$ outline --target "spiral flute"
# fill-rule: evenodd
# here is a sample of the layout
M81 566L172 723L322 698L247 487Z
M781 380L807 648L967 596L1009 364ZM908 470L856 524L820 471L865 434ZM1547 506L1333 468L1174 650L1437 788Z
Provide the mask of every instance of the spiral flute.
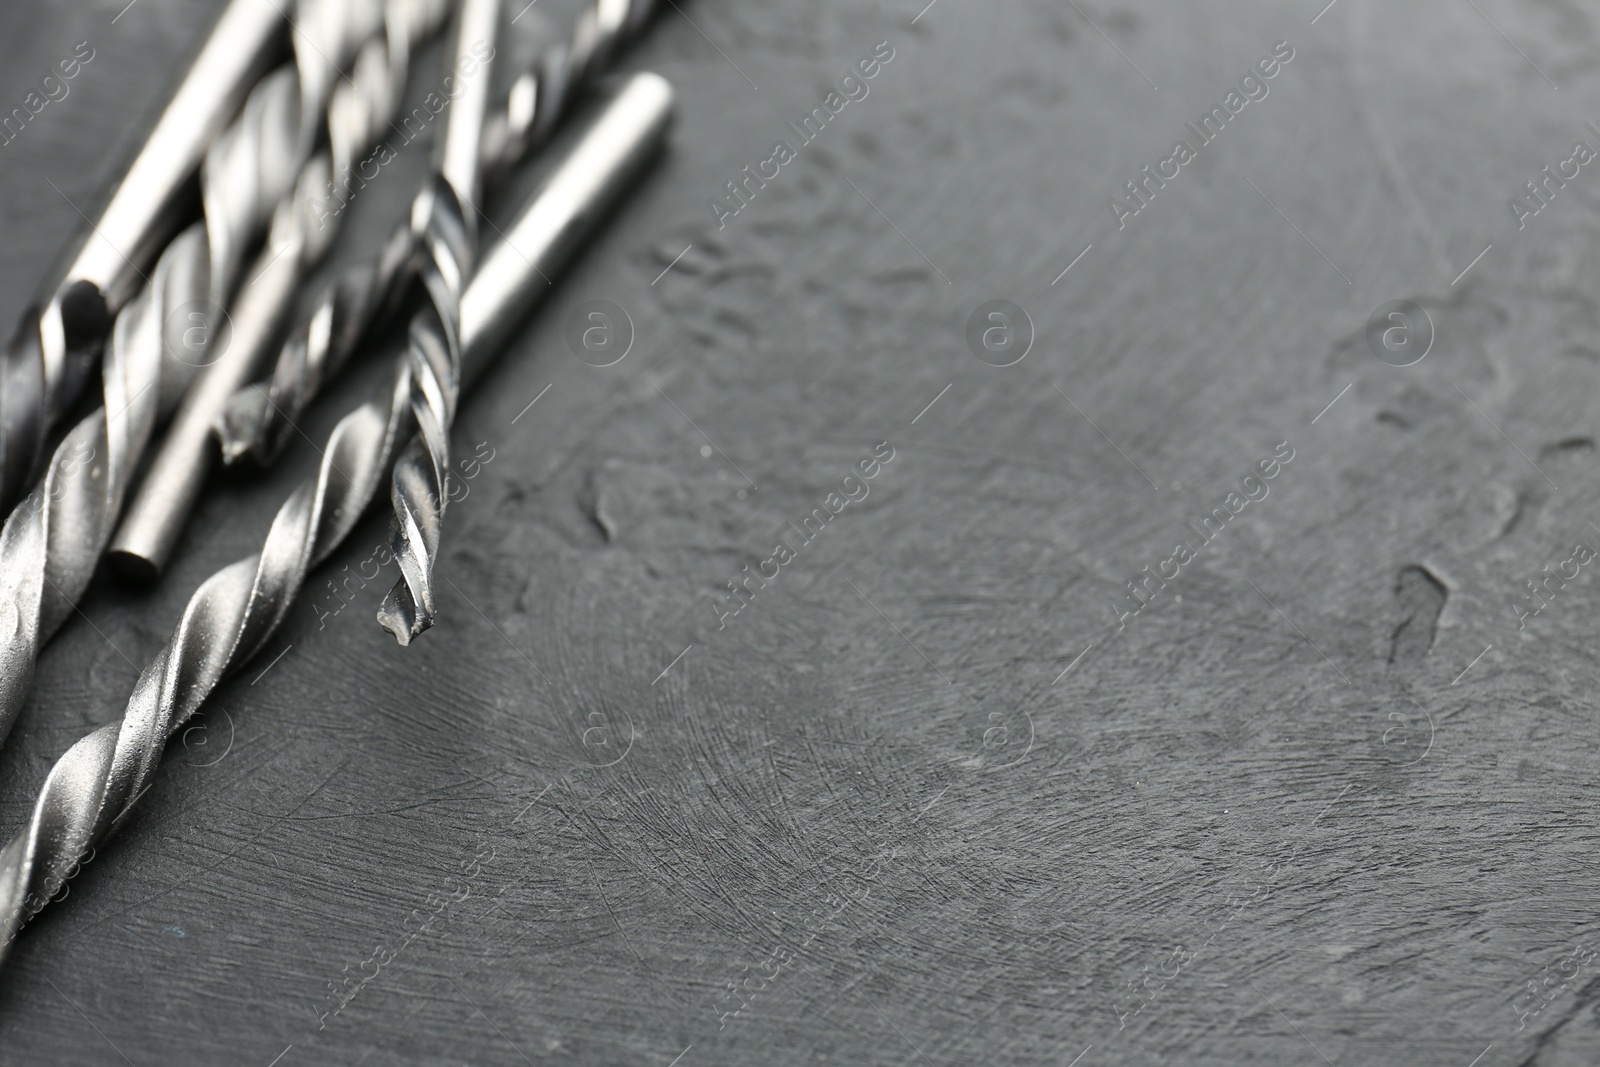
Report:
M0 742L7 736L26 698L39 650L71 613L87 587L116 524L131 479L162 415L172 409L197 367L184 361L186 334L209 330L233 285L245 239L274 206L271 200L294 180L293 161L308 145L307 126L315 132L321 121L301 115L301 102L332 108L365 83L359 62L351 76L357 88L311 73L344 56L381 22L366 0L312 0L301 5L298 40L308 56L273 73L253 90L238 120L209 150L201 176L205 218L182 231L162 253L145 288L118 313L102 366L103 404L69 431L50 458L43 481L12 512L0 532Z
M352 530L376 494L396 450L414 430L410 356L403 355L387 388L340 420L327 442L318 471L291 494L275 516L261 551L214 573L191 597L169 643L142 672L121 719L91 732L63 754L49 773L26 826L0 853L0 960L21 927L57 893L87 852L121 823L153 779L165 742L193 715L221 681L258 653L285 617L309 570L327 557ZM507 240L490 251L461 301L461 341L468 380L479 375L521 314L537 284L571 254L659 147L671 116L672 90L659 75L640 74L607 106L511 228Z
M295 422L328 381L340 372L373 323L389 315L415 272L419 242L433 211L434 184L431 178L419 192L410 217L398 226L374 263L350 271L325 290L312 313L284 345L268 378L239 390L230 400L217 426L225 464L249 463L264 467L272 464L295 433ZM600 73L618 49L640 31L655 5L651 3L595 3L582 15L570 40L540 48L527 69L514 79L503 104L482 132L481 163L491 181L543 144L560 125L576 92L587 79ZM529 11L517 21L534 23L538 15Z
M384 598L377 615L378 623L403 646L432 626L435 620L433 573L438 554L447 499L451 431L460 387L461 354L453 336L449 286L457 266L438 257L443 241L428 243L430 262L424 272L433 306L418 313L410 327L412 405L419 430L417 437L396 462L390 491L395 523L391 544L402 575ZM571 44L557 52L533 89L536 105L547 105L545 129L549 128L580 88L610 63L625 42L643 26L655 7L654 0L592 0L577 20Z

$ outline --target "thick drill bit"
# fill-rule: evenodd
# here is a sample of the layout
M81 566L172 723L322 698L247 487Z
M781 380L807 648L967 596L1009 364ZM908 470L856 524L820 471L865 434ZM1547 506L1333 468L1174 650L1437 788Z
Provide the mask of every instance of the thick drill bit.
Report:
M217 282L230 271L228 248L238 243L249 217L263 211L239 193L266 194L286 183L282 176L250 184L253 188L222 191L214 186L235 182L241 155L247 160L267 152L292 163L306 127L296 104L298 74L287 65L254 89L238 121L212 148L204 167L206 217L183 231L161 254L148 286L118 313L102 367L104 403L68 432L50 459L43 481L11 514L0 531L0 665L0 742L8 733L26 697L39 649L67 618L87 587L113 530L133 473L161 415L173 407L186 364L170 357L185 350L183 334L192 328L188 314L210 319L228 285ZM301 6L300 38L306 51L332 57L352 50L340 42L380 21L339 0L318 0ZM362 20L333 25L316 11L333 7ZM361 92L363 82L340 83L335 99ZM313 80L302 99L328 100ZM352 78L364 77L359 64Z
M328 145L308 157L285 185L273 210L270 237L250 270L250 283L242 289L232 315L230 342L207 363L175 414L111 544L111 561L125 574L145 580L153 579L166 563L208 472L213 421L227 400L249 378L290 311L301 278L325 256L337 232L338 215L329 215L322 209L335 175L349 172L398 113L412 48L441 22L452 0L354 0L355 5L371 4L382 28L361 50L350 76L335 92L327 115Z
M284 40L288 24L274 0L231 0L98 219L82 237L58 283L45 288L51 294L29 308L0 356L0 517L9 513L35 479L49 433L59 418L76 403L101 352L115 314L132 295L144 269L183 220L184 190L210 143L233 116Z
M122 823L153 780L165 742L188 720L222 681L258 653L282 621L309 571L328 556L352 530L379 489L397 448L413 434L409 354L401 355L389 387L341 419L330 436L317 472L290 495L275 517L261 550L213 574L191 597L168 645L144 668L121 719L91 732L61 756L46 779L27 825L0 852L0 960L20 928L57 893L83 856ZM637 74L600 114L483 263L461 299L461 335L465 384L479 377L548 277L554 275L658 149L670 119L673 90L655 74Z
M416 438L397 459L392 477L391 500L395 521L391 545L402 576L387 594L377 614L378 623L403 646L434 624L433 571L440 545L450 465L450 434L460 389L461 363L459 347L451 343L448 318L423 310L410 325L412 405L419 430ZM576 95L576 89L610 62L628 36L639 30L653 9L655 0L593 0L580 17L571 47L549 85L555 108ZM433 311L442 309L436 297Z
M240 390L230 401L218 427L224 462L231 465L247 461L263 467L271 464L295 433L295 422L320 391L342 369L373 323L387 317L414 273L421 227L409 218L399 225L373 264L352 270L325 291L313 312L284 345L269 378ZM513 81L505 105L485 131L482 148L486 176L491 182L549 139L588 80L604 72L620 48L636 36L651 13L653 3L595 3L582 14L570 39L540 48L529 68ZM419 194L411 218L427 218L432 180ZM518 16L530 23L538 17L536 12Z

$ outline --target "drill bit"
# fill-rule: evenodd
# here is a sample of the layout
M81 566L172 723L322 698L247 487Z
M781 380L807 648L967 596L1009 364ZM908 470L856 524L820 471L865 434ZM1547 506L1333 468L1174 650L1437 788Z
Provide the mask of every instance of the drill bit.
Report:
M449 402L453 416L455 397L440 397L435 384L446 376L456 376L461 365L460 315L462 291L473 268L477 229L475 212L478 195L482 126L469 130L449 129L438 169L414 205L413 228L420 228L423 257L420 273L430 302L409 324L409 342L411 402L419 437L429 442L428 454L437 455L435 441L441 434L448 437L449 421L440 424L436 416L441 405ZM421 478L420 461L410 448L395 464L396 485L400 484L402 466L410 479ZM497 17L496 2L482 4L490 21ZM445 471L434 472L441 481Z
M307 158L286 181L273 211L270 234L233 309L230 342L208 362L185 397L130 502L110 546L111 562L123 575L151 581L165 565L205 481L211 455L211 425L227 399L248 379L290 310L301 278L328 253L342 215L323 210L335 175L350 173L399 111L412 48L441 22L452 0L357 0L358 5L370 3L384 30L365 42L349 77L334 93L327 115L328 145Z
M395 462L390 497L395 520L391 544L402 575L380 605L376 620L404 646L431 626L435 619L433 572L440 544L450 462L450 436L460 388L461 354L454 338L449 303L438 295L447 288L432 279L449 277L453 265L436 259L441 242L429 242L428 249L434 260L425 269L434 306L419 313L410 324L411 403L420 432ZM538 86L536 96L549 98L552 110L559 110L589 78L609 64L627 38L640 29L654 8L654 0L592 0L577 22L571 47L561 53L564 61L551 67L552 78Z
M0 517L10 512L34 480L51 429L76 402L88 381L117 311L132 296L144 268L183 221L186 198L182 193L212 140L234 116L250 87L257 82L286 34L287 22L274 0L231 0L96 221L82 237L59 281L44 288L50 294L28 308L0 356Z
M283 620L309 570L323 561L353 529L379 489L396 449L414 432L410 353L400 355L388 387L344 417L331 433L317 472L291 494L276 514L261 550L211 575L191 597L168 644L143 671L121 718L86 735L61 756L47 777L26 826L0 852L0 960L19 929L57 893L83 856L117 828L152 781L165 743L194 714L219 683L256 655ZM586 130L497 246L487 254L461 301L462 370L468 386L482 374L547 277L559 269L654 154L664 137L672 109L672 89L663 78L649 73L635 75Z
M285 343L269 377L234 394L217 426L224 462L231 466L247 461L264 468L274 461L295 432L295 422L328 381L340 372L373 323L387 318L413 275L421 226L411 220L428 216L431 181L419 192L412 216L398 226L374 263L351 271L326 289L307 321ZM552 42L538 51L528 69L513 81L506 102L483 133L483 165L490 183L547 141L561 123L583 83L602 72L619 47L634 38L652 11L653 3L614 4L593 4L581 17L569 42ZM518 16L534 23L537 14Z
M176 402L190 366L172 356L185 350L183 335L190 327L189 313L208 317L230 285L227 275L236 268L235 249L252 218L266 212L244 192L264 197L288 181L279 173L304 143L305 122L297 112L297 70L286 65L255 88L237 122L211 147L203 171L205 218L180 233L161 254L148 285L118 313L102 366L103 404L70 430L53 453L42 481L9 516L0 533L0 681L0 742L9 732L26 697L39 649L64 622L86 589L112 531L133 474L158 421ZM361 30L379 25L371 10L337 0L314 0L301 5L303 49L322 63L320 56L345 56ZM242 183L237 175L264 154L275 157L272 176ZM330 97L319 77L308 77L303 100L326 100ZM344 82L331 94L336 100L364 90ZM317 11L330 8L347 13L336 25ZM358 64L353 77L366 77ZM240 187L219 191L217 184Z

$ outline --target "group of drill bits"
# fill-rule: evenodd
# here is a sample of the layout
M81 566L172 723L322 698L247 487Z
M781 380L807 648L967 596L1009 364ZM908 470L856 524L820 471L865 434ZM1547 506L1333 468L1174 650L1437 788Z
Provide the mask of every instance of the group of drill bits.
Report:
M309 572L345 540L387 479L400 577L378 610L378 621L404 646L435 622L433 581L448 494L450 434L462 389L480 376L530 303L658 152L672 115L672 88L657 75L634 74L588 119L537 191L485 251L478 247L484 190L553 135L587 85L607 70L653 14L654 0L589 0L564 39L529 18L537 45L524 68L505 71L507 16L500 0L301 0L289 14L274 0L232 0L92 232L44 302L25 314L0 369L0 664L0 743L24 707L39 650L77 607L104 556L121 572L152 580L168 561L217 457L226 465L271 464L298 431L294 420L421 289L404 346L375 396L342 417L320 450L319 468L281 506L259 551L211 575L190 598L168 644L142 671L122 716L77 741L51 768L25 827L0 850L0 960L23 925L58 893L86 854L115 830L150 785L166 742L277 630ZM455 15L442 89L450 105L435 139L432 169L374 263L342 274L298 327L286 329L302 278L327 254L338 227L328 225L325 195L392 126L404 100L414 52ZM98 359L103 403L63 433L59 423L88 385ZM220 322L230 322L231 341L216 354L188 343L197 320L214 342ZM183 227L184 188L198 179L202 217ZM260 365L287 332L270 369Z

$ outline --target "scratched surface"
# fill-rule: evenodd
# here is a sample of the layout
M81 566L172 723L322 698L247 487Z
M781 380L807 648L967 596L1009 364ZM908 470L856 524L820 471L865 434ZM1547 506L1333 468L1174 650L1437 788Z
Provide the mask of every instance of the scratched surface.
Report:
M744 4L698 0L666 12L624 67L661 70L682 94L672 152L536 314L459 415L460 498L449 510L440 627L401 651L371 618L393 573L371 578L386 519L375 514L319 574L269 650L174 743L140 813L22 935L0 980L0 1064L1103 1064L1590 1065L1600 1047L1595 866L1597 527L1600 180L1573 145L1594 151L1600 22L1578 3L1193 2ZM12 0L0 14L0 113L84 39L96 58L0 152L0 321L13 322L48 260L101 199L216 11L198 0ZM199 579L253 549L279 499L316 459L307 442L273 473L223 487L206 501L167 580L147 594L101 582L44 656L33 702L0 758L0 818L12 832L56 754L113 715ZM413 149L359 194L336 266L374 250L424 170ZM568 319L590 299L628 315L609 355L569 344ZM377 374L367 362L304 422L316 441ZM874 77L830 92L878 50ZM1193 131L1214 104L1228 121Z

